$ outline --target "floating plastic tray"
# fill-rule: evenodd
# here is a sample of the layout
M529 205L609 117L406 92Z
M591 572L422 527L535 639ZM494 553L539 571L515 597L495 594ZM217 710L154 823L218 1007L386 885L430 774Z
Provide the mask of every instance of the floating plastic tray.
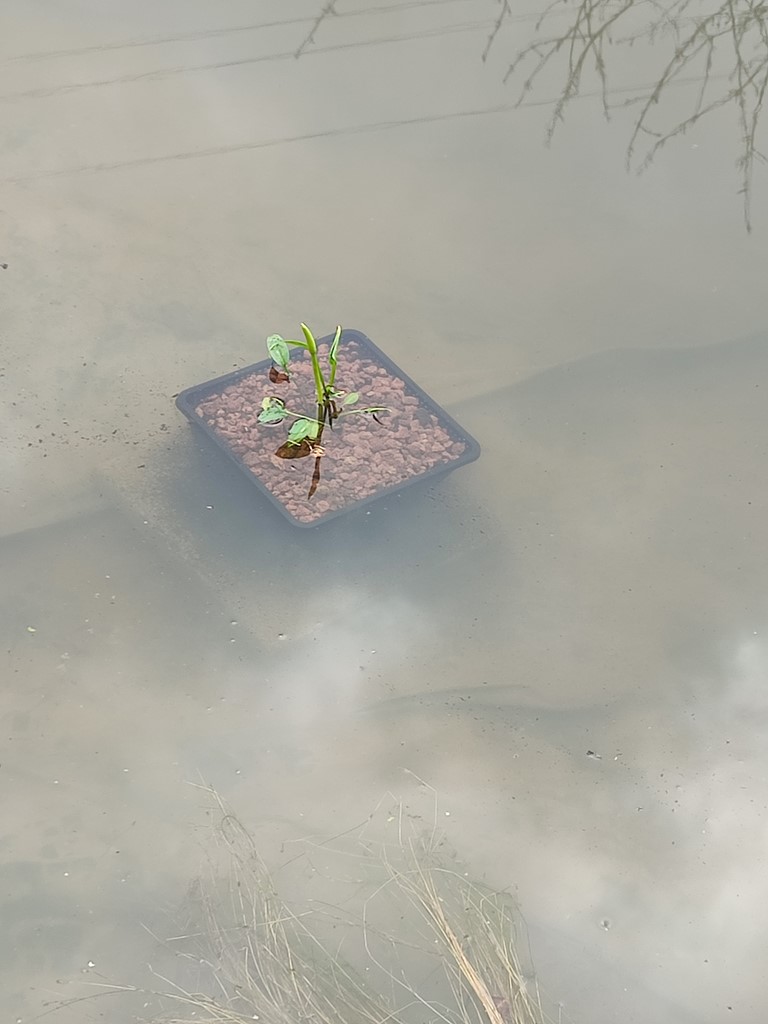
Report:
M249 468L242 459L216 431L196 411L200 403L242 379L255 373L263 372L266 377L272 361L267 359L186 389L176 397L176 406L193 425L204 432L222 454L239 468L257 489L294 525L301 528L313 528L347 513L363 508L391 495L401 493L413 485L444 476L477 459L481 451L479 443L363 333L348 329L343 331L340 344L355 342L361 353L404 382L407 394L418 398L420 405L436 416L439 423L453 439L466 445L464 452L452 460L441 463L403 481L387 486L364 498L353 501L339 509L335 509L309 522L299 521ZM333 339L332 335L318 340L318 344L330 344Z

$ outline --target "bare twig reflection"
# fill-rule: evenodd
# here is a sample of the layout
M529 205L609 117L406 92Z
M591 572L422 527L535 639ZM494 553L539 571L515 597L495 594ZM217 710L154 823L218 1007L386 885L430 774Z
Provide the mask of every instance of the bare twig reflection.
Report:
M500 10L489 36L484 50L482 56L483 61L486 61L495 40L506 18L511 16L511 9L509 5L509 0L499 0Z
M309 31L298 47L295 53L295 58L299 58L306 47L314 43L316 33L321 24L328 15L336 15L335 4L336 0L330 0L324 6L315 19Z
M536 23L533 40L516 54L503 79L522 78L519 104L528 96L546 68L564 70L564 81L547 131L550 139L571 100L581 95L584 77L592 71L597 76L605 117L619 106L640 106L627 149L627 165L643 171L670 140L682 135L708 115L723 107L733 106L737 113L742 145L738 159L746 227L751 231L751 201L755 163L766 159L757 146L758 126L768 82L768 3L748 0L625 0L553 0ZM652 85L623 89L630 97L617 101L608 81L609 57L621 61L627 49L644 43L666 49ZM671 87L696 86L689 114L663 126L664 98ZM507 0L499 0L503 8L482 57L486 57L509 11Z

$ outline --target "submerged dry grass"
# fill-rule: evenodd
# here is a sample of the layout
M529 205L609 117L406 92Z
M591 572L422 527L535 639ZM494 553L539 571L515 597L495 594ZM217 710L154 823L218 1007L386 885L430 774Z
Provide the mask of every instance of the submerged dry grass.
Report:
M436 961L448 984L452 1000L439 1011L433 1003L429 1008L432 1014L458 1024L543 1024L547 1019L530 961L527 937L518 911L510 897L478 885L449 863L434 834L401 836L394 850L394 859L387 850L382 859L389 876L377 893L367 901L364 919L365 946L374 962L392 977L392 972L373 949L367 926L371 902L383 896L405 905L406 911L421 922L423 929L423 945ZM413 999L422 1002L420 994L401 968L397 980Z
M371 839L375 814L358 834L320 845L308 841L292 862L305 858L314 874L319 856L354 866L353 893L344 910L310 899L295 907L280 896L250 832L210 788L216 811L216 848L203 875L190 886L185 934L162 941L180 961L180 981L152 971L157 986L151 989L101 984L99 995L131 992L154 997L159 1011L151 1018L154 1024L243 1024L254 1021L271 1024L550 1024L533 974L524 926L512 898L474 883L456 864L434 823L429 828L398 804L388 811L383 837ZM345 940L333 944L326 939L329 921L344 922ZM342 948L351 934L353 967ZM98 997L93 995L69 1001L67 1005Z
M215 833L229 861L226 877L213 874L192 884L190 908L198 933L182 938L195 940L195 952L182 954L206 969L211 995L194 996L175 985L164 996L195 1010L195 1015L164 1015L161 1020L170 1024L197 1024L200 1020L238 1024L259 1019L264 1024L297 1024L304 1021L314 1024L379 1024L397 1019L351 968L323 945L309 926L314 914L312 910L294 911L280 896L250 834L239 819L225 809L214 793L222 814Z

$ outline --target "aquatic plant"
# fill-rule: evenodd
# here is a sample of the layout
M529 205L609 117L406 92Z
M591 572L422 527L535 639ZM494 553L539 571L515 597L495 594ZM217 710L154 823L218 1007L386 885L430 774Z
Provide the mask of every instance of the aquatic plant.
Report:
M328 370L324 372L320 362L317 342L308 326L302 322L301 329L305 340L286 339L276 334L269 336L266 343L273 364L269 372L269 378L273 385L290 381L291 347L297 347L307 352L311 364L315 390L316 414L310 417L307 412L289 409L282 397L272 394L264 397L258 419L260 423L273 425L292 419L287 439L274 453L280 458L291 459L314 456L316 460L315 472L310 487L309 498L315 493L320 479L320 459L325 453L322 443L325 426L333 428L334 422L348 415L368 415L379 422L376 414L387 411L385 406L372 406L354 409L360 397L358 392L342 390L336 384L338 365L338 351L343 328L338 326L328 352Z

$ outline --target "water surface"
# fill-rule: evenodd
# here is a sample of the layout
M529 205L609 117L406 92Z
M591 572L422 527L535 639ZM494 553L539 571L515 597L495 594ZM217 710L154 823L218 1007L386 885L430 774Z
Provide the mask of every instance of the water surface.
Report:
M333 17L315 0L258 3L10 3L0 46L0 255L3 298L0 544L3 652L0 867L3 915L0 999L5 1019L31 1021L83 979L138 983L167 925L205 854L205 803L190 782L214 785L273 852L300 836L330 836L359 825L387 793L419 803L418 776L435 788L450 841L478 878L518 893L543 983L574 1022L751 1023L765 1015L765 933L755 909L765 903L767 516L766 182L755 172L748 234L742 209L738 114L728 105L671 140L641 177L624 169L635 106L604 122L595 79L568 108L549 148L544 141L564 69L555 62L519 108L520 79L503 80L515 52L534 38L536 6L503 18L497 2L336 3ZM293 335L302 319L324 334L338 322L364 331L481 441L483 458L444 481L313 533L293 531L201 446L172 405L178 390L261 359L266 334ZM627 51L607 48L610 96L654 82L668 39ZM672 128L687 114L701 75L691 66L690 83L667 91L660 113ZM70 1020L103 1019L97 1002L70 1008ZM143 1007L111 1003L112 1020L136 1020ZM716 74L728 72L728 51L718 51Z

